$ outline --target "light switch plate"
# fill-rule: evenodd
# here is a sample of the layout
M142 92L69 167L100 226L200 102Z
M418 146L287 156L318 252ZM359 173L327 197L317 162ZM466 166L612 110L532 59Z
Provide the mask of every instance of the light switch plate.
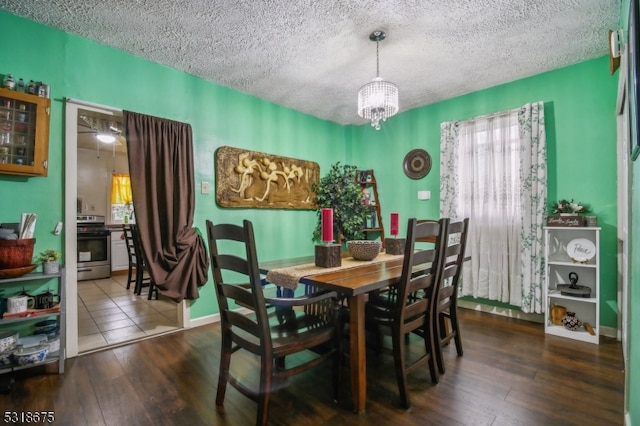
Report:
M207 182L203 181L202 183L201 181L201 193L204 194L209 194L210 188L209 182Z
M425 191L418 191L418 200L429 200L431 196L431 192L427 190L423 190Z

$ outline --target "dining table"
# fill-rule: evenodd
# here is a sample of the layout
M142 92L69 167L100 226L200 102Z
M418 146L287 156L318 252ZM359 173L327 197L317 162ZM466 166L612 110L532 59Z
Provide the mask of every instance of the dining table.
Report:
M366 374L365 310L366 294L390 286L396 285L401 277L402 269L403 255L392 255L381 252L376 258L370 261L359 261L349 257L342 258L341 266L326 268L315 266L314 256L289 259L260 262L259 266L261 273L266 275L266 281L273 284L294 290L298 283L312 285L322 289L333 290L348 299L350 331L349 335L351 384L354 412L363 413L366 408L367 385Z

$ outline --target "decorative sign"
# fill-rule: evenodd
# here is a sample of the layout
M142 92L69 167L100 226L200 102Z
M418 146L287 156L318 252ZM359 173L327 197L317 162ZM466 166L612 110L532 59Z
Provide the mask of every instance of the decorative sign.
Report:
M577 262L586 263L595 256L596 252L596 248L593 242L585 238L578 238L568 242L566 250L568 255L573 261Z
M578 215L571 215L567 216L547 216L547 226L554 227L582 227L584 224L583 217Z
M314 195L311 189L312 183L319 180L320 169L318 163L269 154L223 146L216 151L216 203L222 207L239 208L258 208L301 209L312 210L316 208L314 201Z

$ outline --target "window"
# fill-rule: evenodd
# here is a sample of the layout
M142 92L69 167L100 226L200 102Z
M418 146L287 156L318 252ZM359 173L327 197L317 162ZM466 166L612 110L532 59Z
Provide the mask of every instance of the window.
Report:
M546 138L544 128L544 103L536 102L517 109L472 119L462 122L446 122L441 124L440 215L455 220L469 218L469 233L467 241L467 253L472 259L465 264L459 294L499 301L521 307L524 312L542 312L543 248L542 226L546 212Z
M130 178L128 174L121 174L113 173L111 181L111 219L112 223L127 223L133 216L133 203Z

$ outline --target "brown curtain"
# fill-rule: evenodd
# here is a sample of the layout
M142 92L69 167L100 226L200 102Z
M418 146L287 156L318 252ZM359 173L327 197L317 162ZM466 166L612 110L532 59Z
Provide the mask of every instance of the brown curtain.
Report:
M184 299L195 299L199 297L198 288L207 282L208 259L204 243L197 230L192 227L195 207L195 193L192 136L191 125L128 111L123 111L135 216L149 273L160 293L178 302Z

